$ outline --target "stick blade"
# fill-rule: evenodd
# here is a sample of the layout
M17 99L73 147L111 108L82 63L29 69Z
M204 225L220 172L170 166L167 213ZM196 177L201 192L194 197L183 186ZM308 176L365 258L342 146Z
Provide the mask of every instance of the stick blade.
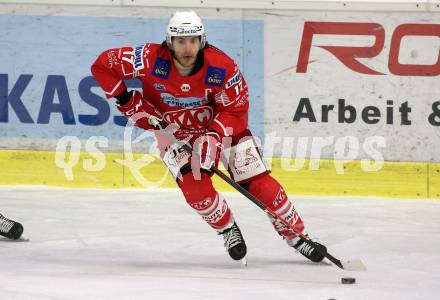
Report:
M342 264L344 270L353 271L366 271L366 268L362 261L359 259L353 259L355 260L341 261L341 265Z

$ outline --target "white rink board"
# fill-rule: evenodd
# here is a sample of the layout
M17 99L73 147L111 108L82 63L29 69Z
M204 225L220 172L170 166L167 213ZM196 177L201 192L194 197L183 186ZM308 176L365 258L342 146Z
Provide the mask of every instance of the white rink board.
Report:
M435 117L436 127L427 120L433 111L432 104L440 101L440 86L439 82L440 66L440 30L437 26L436 36L403 36L400 47L395 47L390 51L390 45L393 33L399 25L410 23L415 24L440 24L440 13L430 13L330 12L292 11L277 11L272 14L266 14L264 18L265 24L265 128L266 136L276 133L278 137L326 137L333 136L335 140L342 137L353 136L359 140L360 146L358 159L368 157L363 151L362 146L365 139L371 136L384 136L387 147L380 149L385 160L402 161L440 161L440 117ZM385 75L369 75L356 72L345 65L328 51L317 46L337 46L372 47L375 42L375 35L322 34L314 35L310 49L309 62L305 73L299 73L297 67L305 22L321 22L376 23L378 31L382 27L385 33L383 50L375 57L357 59L364 65ZM436 76L402 76L392 74L388 67L390 52L396 53L395 49L400 49L398 60L400 64L423 65L435 65ZM357 111L357 119L352 123L339 123L337 111L338 99L345 99L345 104L354 106ZM317 121L313 122L303 118L294 123L293 119L301 98L309 98ZM381 111L378 124L366 124L361 118L361 110L366 106L374 106ZM399 109L403 102L408 102L410 125L402 125ZM335 109L328 114L328 122L322 122L321 105L334 105ZM334 158L335 147L330 146L323 149L321 158ZM394 117L393 124L387 124L386 111L388 106L394 109ZM274 156L282 155L280 146ZM387 105L387 100L392 100L394 105ZM348 24L340 30L351 26Z
M251 299L260 300L283 299L394 300L437 300L440 292L440 233L438 220L440 202L427 200L393 200L353 198L347 199L336 198L292 197L309 233L328 246L330 253L340 259L361 258L367 266L367 272L345 272L327 263L315 264L307 261L286 245L274 231L266 215L250 202L237 194L225 194L248 245L248 267L244 268L230 259L224 249L222 239L186 204L180 191L110 190L80 190L21 188L4 188L0 189L1 213L22 222L30 243L16 243L0 238L0 296L2 300L53 299L162 299L184 299L193 300L222 299L226 300ZM343 286L340 282L341 277L356 277L356 284Z

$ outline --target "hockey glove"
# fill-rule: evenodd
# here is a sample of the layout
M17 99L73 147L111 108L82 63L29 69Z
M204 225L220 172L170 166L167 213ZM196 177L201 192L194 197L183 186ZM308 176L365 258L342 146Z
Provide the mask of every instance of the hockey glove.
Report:
M161 113L155 108L153 104L144 99L141 93L137 90L133 90L129 92L124 92L120 95L116 96L118 100L116 104L117 109L124 115L130 119L134 125L135 125L146 130L152 129L156 129L151 122L151 118L154 118L162 124L163 128L165 124L162 123L163 118Z
M213 166L217 167L220 159L221 152L223 148L221 140L222 140L221 135L214 131L210 131L205 134L201 136L196 140L195 145L195 149L197 149L199 154L200 166L203 169L209 171Z

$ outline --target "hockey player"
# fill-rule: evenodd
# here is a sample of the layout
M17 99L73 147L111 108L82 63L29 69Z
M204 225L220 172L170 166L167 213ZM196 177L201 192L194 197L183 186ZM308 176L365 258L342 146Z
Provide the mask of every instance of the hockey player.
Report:
M116 97L116 107L137 126L147 130L155 130L148 120L153 117L160 121L163 127L172 124L175 137L180 140L184 140L198 151L190 155L175 145L157 137L162 159L175 178L188 204L215 230L224 237L224 246L233 260L243 259L247 250L243 236L224 197L214 189L211 179L210 167L218 164L221 153L226 159L226 164L232 179L285 219L299 231L306 235L303 222L282 187L269 173L264 164L248 127L249 94L246 82L236 63L222 51L207 43L204 27L201 20L194 11L175 12L171 18L166 30L166 40L161 44L147 43L137 47L126 47L108 50L102 53L91 67L92 73L104 91L107 98ZM310 245L306 244L293 232L277 220L271 219L275 230L286 240L288 245L296 249L307 258L315 262L320 262L324 256ZM142 93L136 90L127 91L124 79L138 78L142 84ZM324 246L316 244L321 250L326 251Z
M23 232L23 228L22 224L19 223L9 219L0 214L0 235L1 235L10 239L12 239L16 240L20 238Z

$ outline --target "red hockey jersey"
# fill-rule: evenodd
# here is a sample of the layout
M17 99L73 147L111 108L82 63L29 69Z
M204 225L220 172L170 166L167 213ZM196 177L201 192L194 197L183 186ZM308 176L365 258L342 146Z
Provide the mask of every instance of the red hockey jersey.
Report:
M169 124L174 123L178 125L181 137L189 135L196 136L204 133L209 130L213 130L227 136L239 134L248 127L248 121L249 95L246 83L235 62L223 52L210 45L204 48L204 65L195 75L185 76L180 75L173 61L171 52L164 42L163 44L146 44L135 48L127 47L116 49L110 49L102 53L92 66L92 72L106 94L107 98L111 98L120 94L126 89L124 79L136 78L141 79L144 99L153 104L162 115L164 120Z

